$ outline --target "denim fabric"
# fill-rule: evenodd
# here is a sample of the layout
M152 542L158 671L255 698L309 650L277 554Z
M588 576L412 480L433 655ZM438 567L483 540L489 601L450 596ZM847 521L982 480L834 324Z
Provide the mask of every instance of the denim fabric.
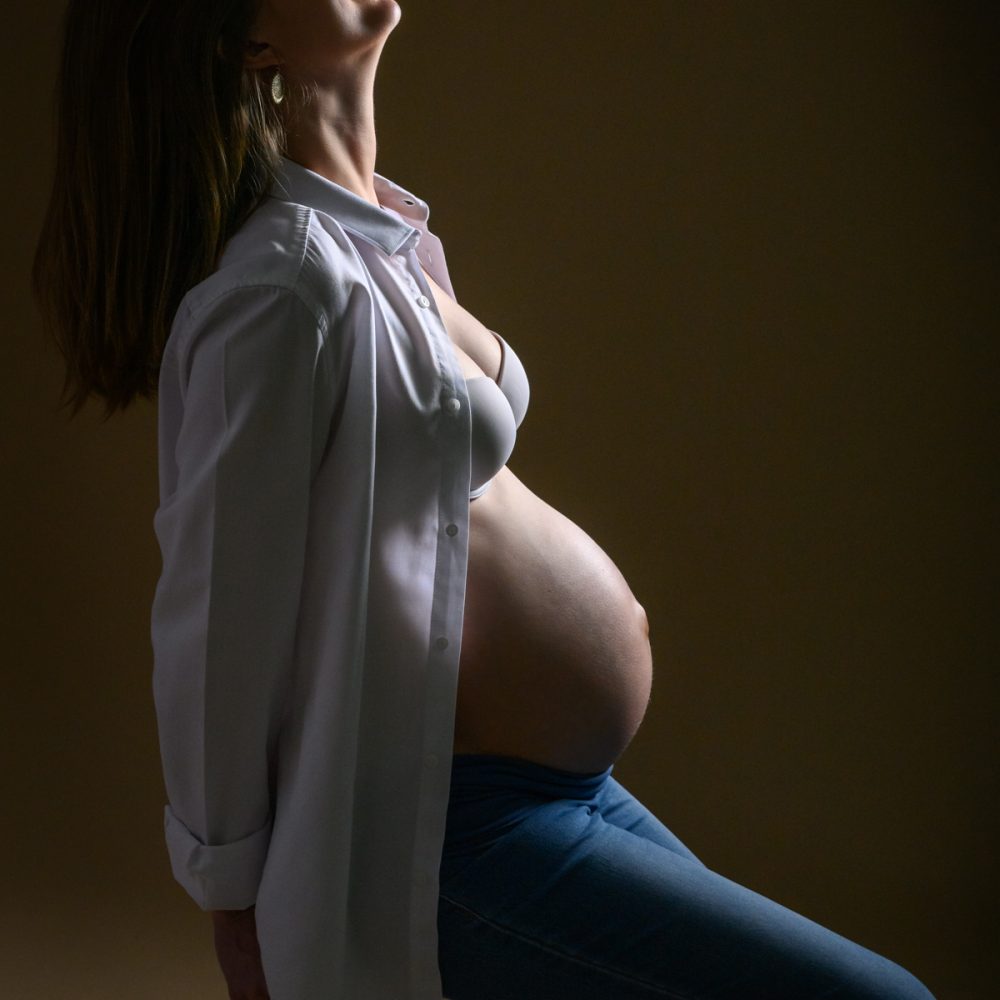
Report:
M613 766L597 774L582 775L515 758L484 754L462 754L454 756L445 845L442 857L438 921L440 966L444 995L451 1000L779 1000L934 1000L929 990L904 967L709 869L612 775Z

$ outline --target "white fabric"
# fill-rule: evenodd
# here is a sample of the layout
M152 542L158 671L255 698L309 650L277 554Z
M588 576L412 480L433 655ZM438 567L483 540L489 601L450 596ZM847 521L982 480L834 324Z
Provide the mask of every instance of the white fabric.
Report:
M279 183L228 244L217 270L187 293L174 320L158 380L160 500L153 522L163 561L151 612L154 697L166 792L165 837L174 876L202 910L255 908L262 960L272 1000L442 1000L437 954L438 873L449 791L455 705L467 569L470 471L470 410L464 377L419 262L453 298L442 243L427 229L428 204L379 174L374 177L381 208L286 158Z
M510 403L496 382L488 376L479 376L465 380L470 399L471 419L471 447L470 500L483 494L490 485L493 478L506 463L512 453L516 439L516 425Z
M502 359L496 380L486 375L466 378L466 385L470 398L471 420L471 481L470 501L484 494L498 473L506 464L515 446L517 430L527 410L530 394L530 389L524 368L514 351L500 335L491 330L501 347Z

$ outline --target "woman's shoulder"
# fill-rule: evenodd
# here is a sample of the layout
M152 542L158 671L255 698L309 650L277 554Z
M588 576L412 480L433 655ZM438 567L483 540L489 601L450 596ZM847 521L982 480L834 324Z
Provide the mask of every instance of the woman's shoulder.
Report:
M187 293L183 302L188 314L195 313L229 291L256 286L285 289L297 295L326 326L332 325L347 309L358 288L368 289L365 265L340 225L324 218L322 223L311 207L267 196L231 237L215 271Z

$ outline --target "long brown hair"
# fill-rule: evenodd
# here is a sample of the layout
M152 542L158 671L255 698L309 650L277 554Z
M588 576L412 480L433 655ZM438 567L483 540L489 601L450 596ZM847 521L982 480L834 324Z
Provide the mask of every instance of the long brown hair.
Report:
M188 290L215 270L228 239L266 196L286 146L287 106L309 102L309 91L291 84L288 98L279 106L269 97L273 71L249 71L243 67L243 55L261 0L69 0L62 24L61 60L53 103L56 156L51 194L33 261L31 287L47 333L53 337L67 366L60 401L75 416L92 393L105 401L104 420L139 397L155 399L161 357L177 307Z

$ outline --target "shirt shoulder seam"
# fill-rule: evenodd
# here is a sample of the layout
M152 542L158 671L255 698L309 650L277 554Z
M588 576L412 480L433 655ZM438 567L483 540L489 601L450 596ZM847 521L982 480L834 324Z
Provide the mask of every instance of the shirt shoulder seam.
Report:
M329 319L313 293L305 284L303 277L308 256L307 252L308 242L311 237L314 215L312 209L307 206L296 205L297 215L295 226L297 250L297 260L290 280L271 279L238 281L223 288L210 297L193 304L188 301L184 302L185 318L189 320L199 313L230 293L256 288L269 288L292 293L311 314L325 337L329 323Z

